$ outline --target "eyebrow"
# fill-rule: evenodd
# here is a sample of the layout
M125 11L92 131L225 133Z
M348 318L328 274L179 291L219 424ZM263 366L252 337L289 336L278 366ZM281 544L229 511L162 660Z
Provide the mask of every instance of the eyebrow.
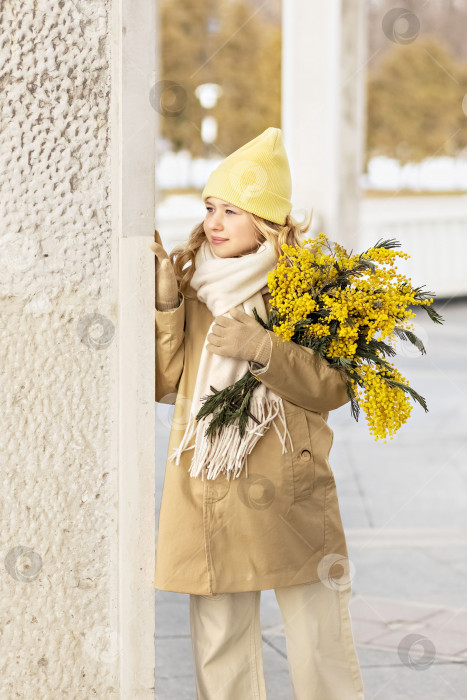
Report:
M223 206L226 206L231 207L231 206L235 207L236 206L229 203L226 203L222 202ZM206 203L211 202L209 203L213 204L212 199L211 201L209 197L205 200Z

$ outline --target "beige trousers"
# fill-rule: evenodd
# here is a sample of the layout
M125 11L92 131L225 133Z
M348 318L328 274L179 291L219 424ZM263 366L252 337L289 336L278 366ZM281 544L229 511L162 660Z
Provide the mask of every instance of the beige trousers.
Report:
M355 648L348 605L351 594L350 582L338 588L331 588L320 581L275 589L275 593L284 623L288 664L293 687L293 700L362 700L364 696L359 664ZM263 668L262 641L260 621L260 604L261 590L248 592L224 593L211 596L190 594L190 626L195 668L197 700L265 700L266 696Z

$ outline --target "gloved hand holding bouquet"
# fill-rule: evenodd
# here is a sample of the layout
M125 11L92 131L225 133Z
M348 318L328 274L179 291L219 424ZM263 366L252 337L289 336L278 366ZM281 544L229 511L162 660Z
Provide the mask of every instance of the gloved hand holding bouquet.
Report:
M419 287L414 288L408 278L397 272L396 257L409 258L408 254L395 250L401 244L394 239L379 241L371 248L361 254L350 254L339 244L330 242L323 232L315 239L306 239L299 247L282 245L283 252L275 269L267 275L272 307L266 324L254 310L256 322L283 339L312 349L343 374L346 381L352 415L358 420L360 408L364 411L368 426L375 439L392 437L409 417L412 409L411 398L428 411L426 402L386 358L396 355L395 343L398 338L413 344L424 354L426 349L410 327L408 320L416 315L409 306L421 306L433 321L441 324L444 319L432 308L433 295ZM196 419L214 414L206 433L211 436L225 425L238 420L242 437L248 417L251 396L258 384L258 378L248 371L239 381L224 389L206 397ZM229 320L230 337L238 330L239 348L245 342L246 328ZM266 347L263 342L260 351Z

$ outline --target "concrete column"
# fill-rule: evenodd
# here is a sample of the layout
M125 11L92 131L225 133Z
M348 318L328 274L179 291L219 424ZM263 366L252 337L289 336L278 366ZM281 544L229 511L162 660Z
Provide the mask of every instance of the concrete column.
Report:
M0 485L0 529L2 533L0 698L154 699L154 567L155 563L154 438L154 257L148 246L153 237L155 116L150 100L156 55L155 3L137 0L75 0L62 3L38 0L23 3L3 2L0 41L6 80L2 82L4 118L0 132L0 314L1 318L0 447L2 474Z
M123 0L114 7L115 21L113 35L115 39L114 72L114 220L119 233L118 279L119 337L119 364L118 431L118 459L119 481L118 504L119 559L118 564L120 640L120 696L122 700L154 698L155 651L154 647L155 593L153 582L155 563L155 531L154 326L154 256L149 246L154 234L155 190L155 154L157 119L153 98L157 77L157 3L143 0Z
M358 178L361 171L364 125L366 40L365 29L365 0L329 0L325 2L309 2L305 0L283 0L282 125L285 143L292 169L294 213L298 215L313 209L312 235L322 230L332 239L350 247L355 246L358 229L358 206L360 194Z
M158 72L157 40L158 36L157 15L157 2L149 3L139 0L122 0L122 13L120 30L116 37L121 38L120 69L115 75L115 79L122 82L116 84L116 92L121 98L114 105L120 117L122 164L120 173L123 197L116 203L121 205L121 231L123 237L143 235L153 240L155 199L155 143L158 120L154 102L158 93L156 84Z

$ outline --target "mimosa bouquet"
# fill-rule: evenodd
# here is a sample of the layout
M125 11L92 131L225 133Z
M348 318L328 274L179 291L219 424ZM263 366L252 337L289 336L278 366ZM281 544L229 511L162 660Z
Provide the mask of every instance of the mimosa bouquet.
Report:
M395 250L401 244L395 239L381 240L363 253L350 255L342 245L329 241L323 232L314 239L307 239L297 246L282 245L283 252L275 269L268 274L268 285L271 296L271 310L266 324L253 309L256 321L283 339L312 349L342 374L346 382L352 416L358 421L360 407L364 411L369 430L375 439L392 437L409 418L412 409L411 398L428 411L425 399L416 392L393 364L385 358L396 355L395 345L398 338L413 344L422 354L426 352L422 342L415 334L409 320L415 316L410 306L419 306L425 310L433 322L443 323L444 319L432 308L433 294L412 286L410 279L397 272L396 259L411 257L404 252ZM255 419L249 411L250 400L259 380L249 371L234 384L226 388L207 397L196 418L200 419L206 415L214 414L206 433L212 436L216 431L238 419L240 435L244 435L248 417Z

